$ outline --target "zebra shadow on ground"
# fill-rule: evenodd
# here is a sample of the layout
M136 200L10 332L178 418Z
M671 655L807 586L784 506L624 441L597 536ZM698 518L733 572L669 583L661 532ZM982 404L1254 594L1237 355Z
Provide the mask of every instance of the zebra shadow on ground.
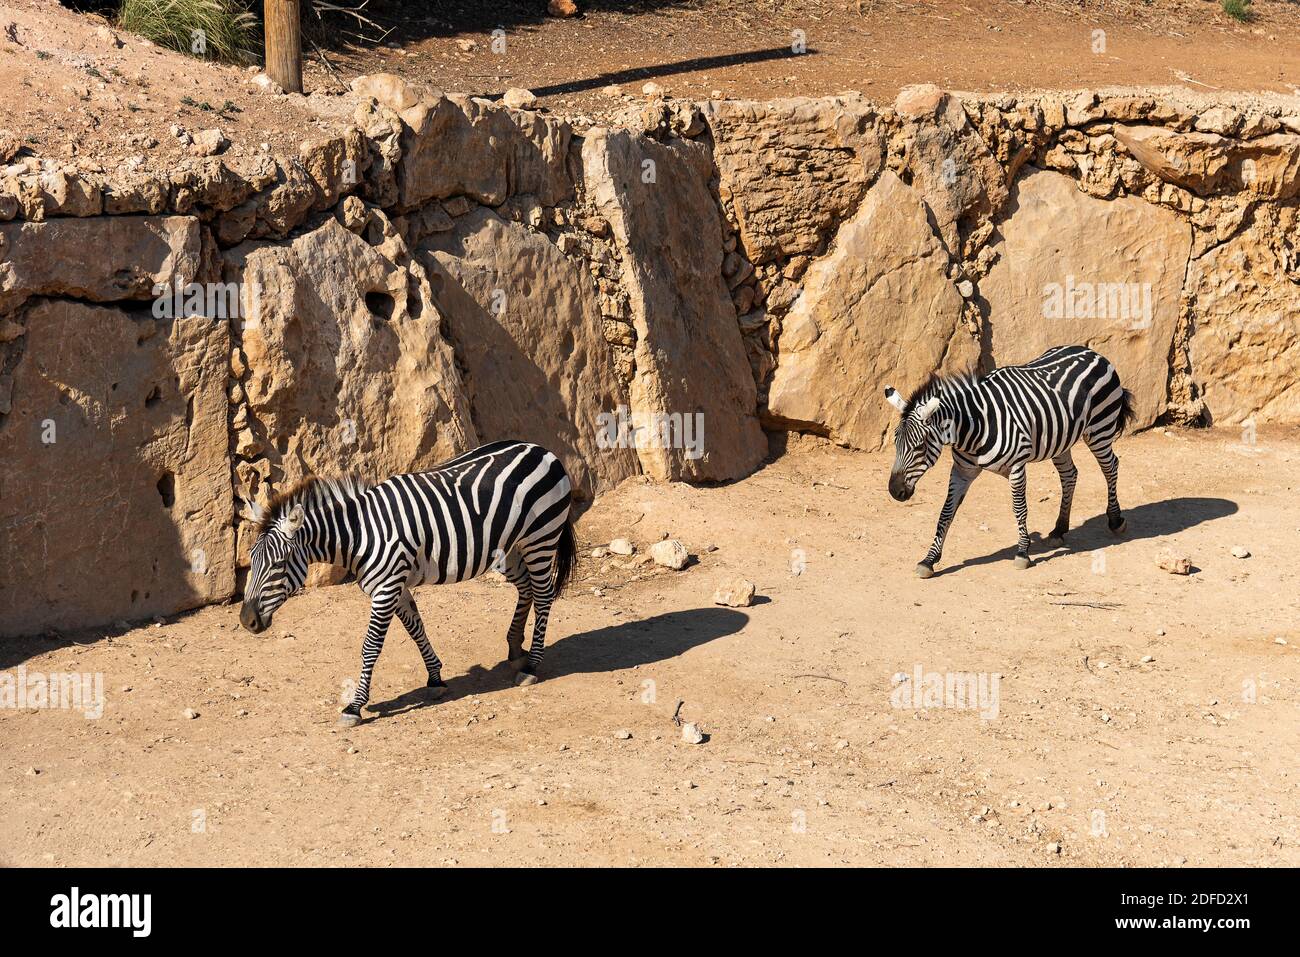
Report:
M1031 532L1030 556L1036 565L1043 564L1063 555L1100 549L1127 541L1150 539L1178 533L1200 524L1234 514L1239 510L1235 502L1221 498L1183 497L1145 504L1123 510L1128 530L1117 538L1109 530L1104 512L1091 517L1067 532L1065 547L1053 548L1047 545L1043 533ZM935 577L958 572L971 567L1013 560L1016 545L1013 540L1005 547L995 552L936 569Z
M539 672L543 682L574 674L618 671L676 657L697 646L740 631L749 620L749 616L739 611L720 607L705 607L664 613L647 618L623 622L566 636L548 648ZM513 687L515 672L503 661L490 668L475 664L466 674L447 677L448 693L438 701L425 700L422 689L414 689L389 700L370 703L366 717L387 717L428 705L433 706L471 694L481 694ZM563 622L552 619L552 627Z

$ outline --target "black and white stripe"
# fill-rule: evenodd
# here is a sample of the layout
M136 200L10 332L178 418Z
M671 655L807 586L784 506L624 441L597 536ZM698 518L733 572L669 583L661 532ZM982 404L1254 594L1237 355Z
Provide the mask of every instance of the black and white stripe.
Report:
M1026 495L1026 464L1051 458L1060 475L1062 490L1060 511L1048 544L1063 545L1078 473L1070 448L1082 438L1097 459L1108 484L1108 526L1117 535L1126 529L1116 495L1118 459L1111 446L1132 416L1131 394L1122 387L1117 370L1106 358L1083 346L1060 346L1023 365L1000 368L982 376L932 377L905 402L893 388L885 388L886 398L903 413L895 434L896 457L889 481L890 494L900 502L910 498L920 477L936 463L945 444L952 446L953 464L948 491L931 548L916 569L919 576L928 579L941 556L947 530L972 481L985 469L1010 479L1013 507L1019 531L1015 562L1018 568L1030 567Z
M441 664L428 639L411 591L417 584L462 582L492 569L501 572L519 589L518 601L507 635L509 663L519 672L516 684L533 684L542 658L551 604L568 579L576 554L570 515L572 484L558 458L537 444L505 440L483 446L428 472L401 474L372 486L353 479L312 479L278 499L261 518L261 532L253 548L240 621L253 633L264 630L287 597L302 588L309 563L322 562L346 568L371 600L370 620L362 650L362 668L353 700L344 708L342 724L356 724L369 697L372 671L394 614L400 620L422 654L433 695L444 693ZM532 643L526 655L523 650L525 624L530 607L535 613Z

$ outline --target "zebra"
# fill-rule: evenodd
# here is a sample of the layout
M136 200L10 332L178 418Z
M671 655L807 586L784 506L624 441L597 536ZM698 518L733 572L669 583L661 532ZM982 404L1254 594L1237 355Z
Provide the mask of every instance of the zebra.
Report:
M372 672L394 614L417 645L428 672L426 696L436 699L446 694L440 662L429 641L411 590L421 582L450 583L470 580L491 568L503 573L519 592L507 635L507 660L516 673L516 685L536 684L552 602L568 581L576 558L571 518L572 484L558 457L535 443L499 440L457 457L430 471L400 474L373 485L356 478L309 478L252 516L259 520L240 616L241 625L256 635L270 626L275 611L303 586L309 563L324 562L345 568L371 600L369 624L363 644L361 673L351 700L342 710L339 725L355 727L369 698ZM531 647L524 653L525 624L530 608L535 612Z
M932 577L953 518L974 479L985 469L1010 479L1013 509L1019 527L1014 567L1030 568L1026 497L1026 464L1050 458L1059 472L1062 490L1060 512L1047 543L1054 548L1064 546L1078 472L1070 448L1082 437L1097 460L1107 483L1107 520L1111 532L1120 536L1128 528L1117 499L1118 458L1112 444L1133 417L1132 395L1122 387L1115 365L1095 351L1081 346L1059 346L1025 364L1000 368L985 374L932 375L906 402L895 389L886 386L885 397L903 416L895 431L895 460L890 473L889 492L899 502L910 499L921 476L936 463L945 445L951 445L953 462L948 489L933 542L915 571L922 579Z

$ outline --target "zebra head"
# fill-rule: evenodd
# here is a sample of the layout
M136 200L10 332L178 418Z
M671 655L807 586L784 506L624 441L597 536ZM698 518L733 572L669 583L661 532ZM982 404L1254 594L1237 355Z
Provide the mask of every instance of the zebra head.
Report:
M941 430L932 418L941 401L941 396L937 392L924 401L915 400L908 404L893 387L886 387L885 398L902 413L902 418L895 431L895 445L896 455L889 479L889 492L896 501L907 501L914 493L915 487L921 476L938 461L944 445Z
M303 587L308 562L298 542L298 534L305 521L304 506L300 502L277 517L264 518L262 530L251 551L251 566L247 579L240 614L240 624L256 635L270 626L274 612L291 596Z

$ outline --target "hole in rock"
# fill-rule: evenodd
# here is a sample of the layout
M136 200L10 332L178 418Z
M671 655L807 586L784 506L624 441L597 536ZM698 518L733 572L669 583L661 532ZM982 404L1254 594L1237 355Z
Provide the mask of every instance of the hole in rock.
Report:
M175 478L173 474L169 472L163 475L158 481L157 486L157 490L165 507L169 509L175 504Z
M395 308L395 303L392 296L384 292L375 291L365 294L365 302L368 310L376 317L384 322L391 321Z

